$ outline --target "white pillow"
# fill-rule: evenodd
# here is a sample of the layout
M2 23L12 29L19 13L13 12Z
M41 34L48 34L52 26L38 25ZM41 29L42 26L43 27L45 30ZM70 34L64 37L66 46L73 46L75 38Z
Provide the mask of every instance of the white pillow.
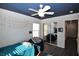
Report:
M31 43L27 42L23 42L22 44L27 47L32 46Z

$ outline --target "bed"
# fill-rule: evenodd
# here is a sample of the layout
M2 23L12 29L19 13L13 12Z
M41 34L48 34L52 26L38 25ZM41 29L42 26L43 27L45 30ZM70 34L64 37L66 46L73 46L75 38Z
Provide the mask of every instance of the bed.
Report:
M23 43L19 43L12 45L1 48L0 49L0 56L34 56L35 55L35 51L34 44L32 44L28 42L21 42ZM40 47L39 46L39 48L40 48Z

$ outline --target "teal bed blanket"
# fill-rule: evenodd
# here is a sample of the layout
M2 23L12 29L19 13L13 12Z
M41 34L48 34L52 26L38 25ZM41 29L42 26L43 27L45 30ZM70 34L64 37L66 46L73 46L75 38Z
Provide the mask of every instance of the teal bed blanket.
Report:
M30 44L32 43L23 42L25 43L20 43L9 46L1 48L0 49L0 56L34 56L35 52L34 45Z

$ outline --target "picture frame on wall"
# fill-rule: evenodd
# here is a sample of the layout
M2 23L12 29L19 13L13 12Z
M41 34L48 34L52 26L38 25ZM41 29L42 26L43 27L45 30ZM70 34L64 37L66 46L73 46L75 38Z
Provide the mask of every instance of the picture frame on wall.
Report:
M63 32L63 28L58 28L58 32Z

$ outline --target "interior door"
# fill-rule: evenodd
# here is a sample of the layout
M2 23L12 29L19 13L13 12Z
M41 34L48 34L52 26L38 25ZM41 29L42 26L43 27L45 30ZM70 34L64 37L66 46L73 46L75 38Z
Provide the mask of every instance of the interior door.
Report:
M66 31L65 33L66 37L65 35L66 38L65 43L66 54L73 55L77 55L77 39L76 41L78 34L78 20L74 20L70 21L66 21L65 23L66 27L65 26Z

